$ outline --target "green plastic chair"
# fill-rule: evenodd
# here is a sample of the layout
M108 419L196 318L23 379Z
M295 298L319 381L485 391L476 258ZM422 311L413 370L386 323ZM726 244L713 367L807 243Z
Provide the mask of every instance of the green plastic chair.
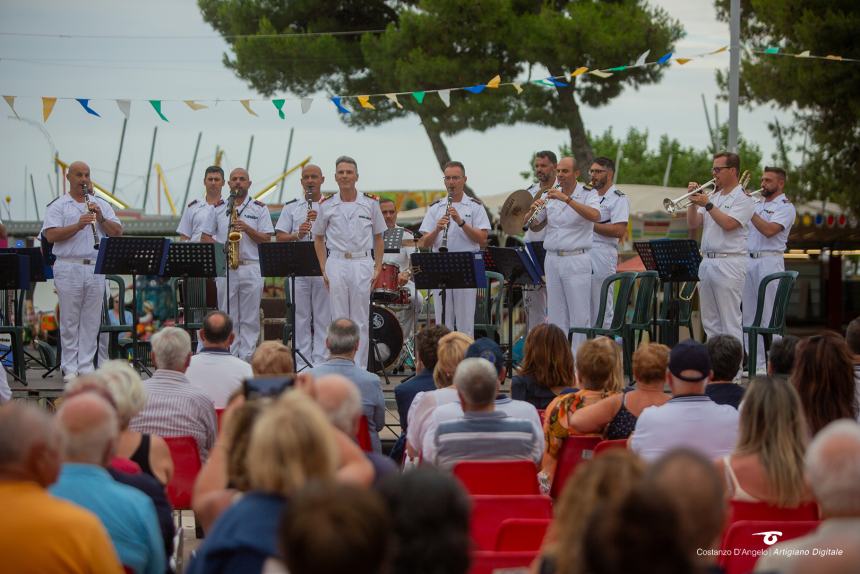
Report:
M125 294L126 292L125 283L122 277L117 275L106 275L106 282L112 282L116 284L118 291L117 297L119 301L121 317L119 317L120 325L112 325L110 321L110 309L107 295L104 296L104 300L101 326L98 333L107 333L109 337L108 356L112 359L121 358L122 350L119 341L120 334L131 332L134 326L125 323Z
M636 277L636 272L622 272L613 274L605 278L601 286L598 314L592 326L574 326L569 329L568 338L571 342L574 334L585 334L589 340L597 336L624 337L625 325L627 321L627 311L630 301L632 290ZM614 300L614 312L611 324L607 329L602 327L605 318L607 297L609 290L616 287L615 283L618 283ZM588 292L582 295L589 298Z
M624 326L623 343L625 373L632 381L632 355L640 340L642 332L651 330L653 315L655 291L659 277L657 271L646 271L636 273L636 282L637 286L632 317Z
M748 372L752 375L756 372L757 354L757 337L761 335L764 339L766 353L768 351L774 335L784 335L785 329L786 313L789 302L791 291L799 274L797 271L784 271L765 276L760 282L757 295L756 311L751 325L743 327L743 332L748 334L748 355L747 366ZM774 281L778 281L771 317L768 326L762 325L767 285Z
M696 282L691 281L683 283L680 293L678 325L688 328L691 338L695 339L692 324L693 295L697 286ZM654 319L654 326L660 328L660 339L662 343L666 340L665 329L670 326L669 313L672 292L671 283L663 283L663 296L657 318Z
M478 338L479 331L489 338L499 341L502 321L502 308L504 301L504 278L502 274L496 272L486 271L487 288L478 288L475 312L475 322L474 327L475 337ZM498 282L497 294L492 295L493 282Z

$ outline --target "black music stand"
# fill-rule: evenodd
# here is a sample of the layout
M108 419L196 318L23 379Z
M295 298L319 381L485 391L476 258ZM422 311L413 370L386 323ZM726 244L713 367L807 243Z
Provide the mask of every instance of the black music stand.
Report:
M442 308L442 323L444 324L446 316L446 289L464 289L485 288L487 284L485 272L483 254L479 252L439 252L435 253L412 253L410 257L416 289L440 289Z
M515 284L524 285L541 285L541 277L535 264L523 248L488 247L488 251L494 260L497 271L503 275L507 283L508 297L508 341L506 355L508 373L512 376L513 322L513 289Z
M540 276L545 276L545 264L546 252L543 241L526 242L526 250L530 256Z
M286 277L290 279L291 306L289 311L290 317L284 317L290 320L291 328L291 342L294 364L298 367L297 356L302 358L306 367L313 368L308 358L303 355L297 348L296 339L296 318L295 277L314 277L323 276L315 250L313 241L293 241L291 242L272 242L259 244L259 252L261 273L262 277Z
M182 293L184 306L182 328L192 335L188 319L189 312L188 281L189 277L202 278L213 278L223 274L223 259L220 269L216 255L216 243L176 242L170 244L163 276L182 278Z
M669 326L666 333L663 337L665 344L672 348L678 341L679 333L679 284L683 282L699 281L698 272L699 266L702 260L697 242L691 239L660 239L649 241L634 242L634 247L647 270L657 271L665 290L670 285L672 294L667 315L669 322Z
M136 290L136 275L152 275L163 276L168 257L171 241L166 238L128 237L105 237L100 243L98 256L96 261L95 274L132 275L132 365L151 376L151 371L138 359L138 338L137 334L138 316Z
M402 247L402 244L404 232L403 228L395 227L386 230L383 234L384 253L399 253Z
M13 371L9 371L12 376L22 384L26 385L26 361L24 353L22 340L23 322L20 293L30 289L31 281L31 261L27 254L18 252L11 252L0 253L0 290L13 292L12 309L6 308L7 316L3 318L0 327L0 333L11 335L11 351L13 355ZM3 358L9 353L2 353ZM9 316L14 314L14 320Z

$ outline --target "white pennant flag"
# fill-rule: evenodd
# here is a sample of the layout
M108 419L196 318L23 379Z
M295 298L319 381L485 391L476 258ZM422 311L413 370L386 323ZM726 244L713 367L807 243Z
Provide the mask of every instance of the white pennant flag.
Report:
M643 54L640 55L635 64L635 66L642 66L645 64L647 56L650 54L650 50L646 50Z
M446 89L444 90L440 90L437 92L440 98L446 107L450 107L450 89Z
M313 98L302 98L301 103L301 109L303 114L308 112L310 109L313 102Z
M121 111L127 120L130 116L130 108L131 104L130 100L125 99L116 100L117 105L120 111Z
M386 98L392 103L399 109L403 109L402 105L399 101L396 94L392 93L388 93L390 94L385 94Z

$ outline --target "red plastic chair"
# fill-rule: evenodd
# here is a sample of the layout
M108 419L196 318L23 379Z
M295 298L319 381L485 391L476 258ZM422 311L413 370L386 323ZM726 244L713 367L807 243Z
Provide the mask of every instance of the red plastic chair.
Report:
M593 451L593 456L597 456L602 453L610 449L616 448L625 449L627 448L628 439L618 439L614 440L603 440L596 445Z
M496 571L503 569L528 567L534 561L539 552L534 551L510 552L478 551L472 552L472 559L469 574L491 574Z
M368 421L366 416L361 416L359 420L359 426L355 437L361 449L366 452L372 452L373 449L370 434Z
M602 439L598 436L573 436L564 440L562 447L559 452L558 460L554 477L550 491L550 495L553 499L557 499L560 495L566 482L573 473L578 465L584 460L590 460L593 456L595 447Z
M464 461L456 463L453 469L453 473L463 484L469 493L475 495L533 495L540 494L537 478L537 469L533 462L526 460L514 461Z
M215 411L217 422L217 429L220 433L222 422L222 417L225 410L224 408L216 408Z
M794 508L777 507L763 502L749 502L730 500L729 525L738 521L815 521L819 520L818 505L814 502L808 502Z
M759 556L774 543L801 537L813 531L819 525L819 521L750 521L745 520L732 523L725 537L719 562L726 574L745 574L752 571Z
M192 492L195 480L201 468L200 458L196 440L188 435L179 437L164 437L171 454L174 465L174 474L167 486L167 496L174 509L179 510L190 509Z
M541 547L551 520L547 519L524 519L518 518L504 520L500 526L495 543L495 551L538 551Z
M478 550L492 550L495 546L500 527L505 520L517 518L552 519L552 503L549 497L541 495L472 495L471 536Z
M541 424L542 425L544 424L546 411L545 409L539 409L537 410Z

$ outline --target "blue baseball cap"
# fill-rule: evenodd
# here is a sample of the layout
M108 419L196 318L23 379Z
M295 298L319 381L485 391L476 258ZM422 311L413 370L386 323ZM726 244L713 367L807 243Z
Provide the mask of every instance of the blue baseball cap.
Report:
M688 339L674 346L670 353L668 367L673 376L683 381L690 382L698 382L708 377L712 369L711 360L706 346L692 339ZM681 373L685 371L697 371L701 376L682 376Z
M482 358L492 363L496 369L497 373L501 373L505 364L504 354L498 344L490 338L482 337L477 340L469 346L465 354L465 358Z

